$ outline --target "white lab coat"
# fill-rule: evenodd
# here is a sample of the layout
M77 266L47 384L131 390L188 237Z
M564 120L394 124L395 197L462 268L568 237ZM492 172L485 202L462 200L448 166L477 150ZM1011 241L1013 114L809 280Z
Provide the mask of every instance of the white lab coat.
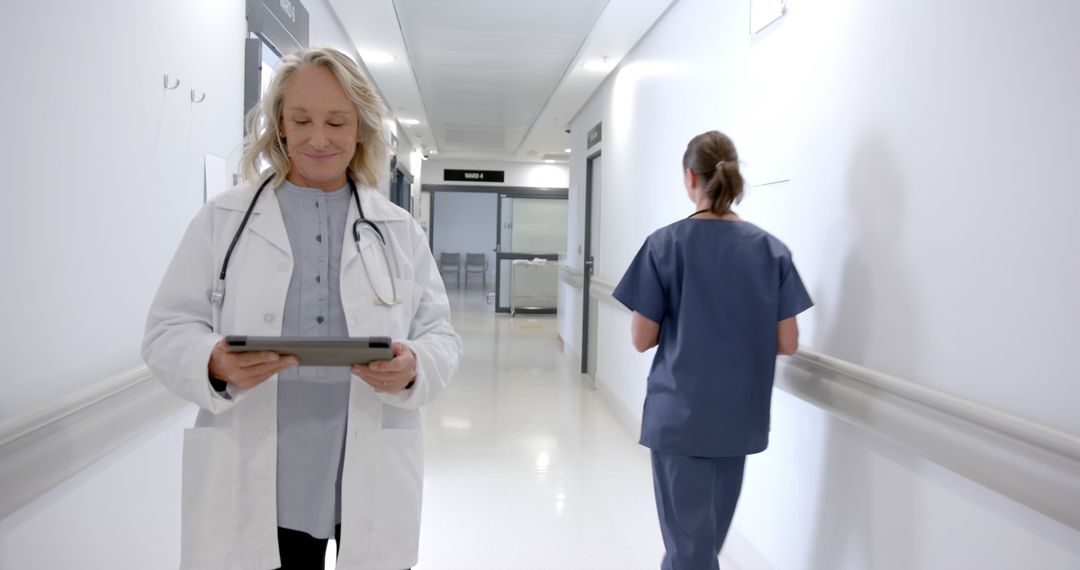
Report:
M230 387L231 400L211 389L206 368L214 345L226 334L278 336L294 260L275 191L270 185L264 190L230 261L222 310L211 305L211 293L227 248L257 188L246 184L222 194L204 206L188 228L150 308L142 352L150 369L168 389L201 408L194 428L185 431L183 456L181 569L261 570L279 568L276 510L277 376L247 391ZM357 212L351 201L341 262L340 289L350 336L388 336L409 346L418 357L415 387L397 394L377 393L357 376L352 376L341 492L341 540L338 569L402 570L417 563L423 476L422 436L418 408L430 402L447 384L459 365L462 344L451 325L447 295L423 231L410 215L370 188L358 189L366 217L378 225L386 237L400 304L390 307L378 305L353 241L352 228ZM371 232L363 232L364 259L374 278L385 278L386 268Z

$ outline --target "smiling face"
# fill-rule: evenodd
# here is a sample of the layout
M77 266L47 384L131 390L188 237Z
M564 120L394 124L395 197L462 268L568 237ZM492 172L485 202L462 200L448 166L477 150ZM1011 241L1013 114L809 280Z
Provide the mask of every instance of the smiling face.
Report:
M322 66L310 66L297 69L284 85L280 124L290 162L287 180L299 186L332 191L344 186L349 165L358 148L359 125L355 106L345 93L333 72Z

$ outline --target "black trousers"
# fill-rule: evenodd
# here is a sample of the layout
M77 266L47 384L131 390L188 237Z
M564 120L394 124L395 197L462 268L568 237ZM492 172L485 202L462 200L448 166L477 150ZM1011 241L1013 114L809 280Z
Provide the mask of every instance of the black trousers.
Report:
M324 566L328 539L320 539L303 532L278 527L278 534L279 551L282 565L278 570L323 570ZM340 551L340 525L336 525L335 530L335 539L338 546L337 550Z
M279 527L278 532L279 551L282 565L278 570L324 570L326 551L328 539L318 539L306 533ZM336 525L335 530L335 538L338 554L340 551L340 525Z

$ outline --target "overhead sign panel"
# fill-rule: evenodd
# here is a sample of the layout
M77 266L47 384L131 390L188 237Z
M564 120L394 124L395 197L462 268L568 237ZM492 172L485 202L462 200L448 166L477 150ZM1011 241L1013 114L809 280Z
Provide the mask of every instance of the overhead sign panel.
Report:
M467 182L503 183L505 178L505 171L475 170L466 170L444 169L444 181Z

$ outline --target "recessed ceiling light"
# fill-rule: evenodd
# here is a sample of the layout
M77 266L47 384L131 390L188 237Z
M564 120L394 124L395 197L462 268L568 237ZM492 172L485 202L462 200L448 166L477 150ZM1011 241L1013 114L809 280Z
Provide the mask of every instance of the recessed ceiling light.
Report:
M408 126L412 126L419 125L421 121L414 119L400 119L400 122L404 125Z
M365 51L360 52L361 58L366 65L373 65L386 64L394 61L395 58L389 53L381 51Z
M572 151L572 149L570 148L566 148L564 152L567 153L571 153Z
M556 161L551 159L547 159L543 161L547 164L554 164L555 162Z
M584 68L589 71L606 72L611 71L615 65L615 61L606 56L599 59L590 60L585 63Z

